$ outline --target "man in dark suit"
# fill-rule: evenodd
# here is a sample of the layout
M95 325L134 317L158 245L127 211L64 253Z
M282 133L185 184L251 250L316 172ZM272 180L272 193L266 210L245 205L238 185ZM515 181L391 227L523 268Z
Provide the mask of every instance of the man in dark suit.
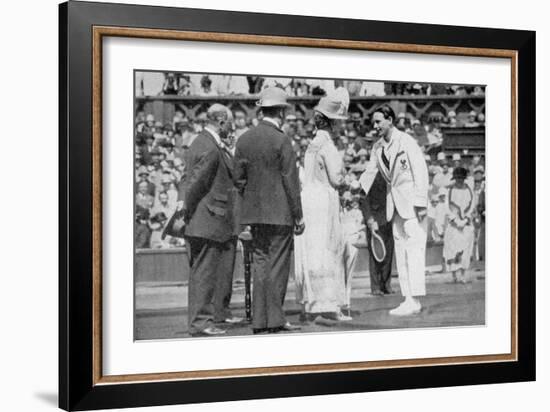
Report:
M287 97L283 90L275 87L268 87L262 91L260 100L257 104L261 107L263 118L258 125L241 135L237 143L235 157L235 181L241 195L240 214L240 224L251 225L253 256L253 332L258 333L300 329L286 321L283 307L287 286L293 249L293 229L297 235L303 233L304 228L300 195L300 187L295 156L290 139L283 133L280 127L285 116L286 101Z
M360 206L366 225L367 244L369 252L369 267L371 287L371 294L377 296L394 293L391 286L391 271L394 247L394 243L392 229L392 223L387 221L386 216L386 207L387 183L378 171L367 196L361 196ZM374 257L371 245L372 230L376 230L383 240L386 251L386 255L382 262L378 262Z
M190 264L188 303L188 322L189 332L192 336L203 335L220 335L226 331L215 326L216 322L234 323L240 320L232 317L229 311L229 303L231 296L237 231L234 216L234 188L232 176L232 159L228 150L224 147L223 140L232 130L232 114L228 108L220 104L213 104L207 112L207 125L190 146L187 159L188 174L179 186L178 207L185 216L186 225L184 234L186 239Z

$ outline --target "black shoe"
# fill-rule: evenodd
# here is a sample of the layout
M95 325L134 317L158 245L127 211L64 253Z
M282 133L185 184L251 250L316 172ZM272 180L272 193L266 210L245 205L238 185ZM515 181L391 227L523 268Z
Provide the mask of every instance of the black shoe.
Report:
M387 288L384 290L384 294L386 294L390 295L395 294L395 291L391 288Z
M301 327L297 325L293 325L288 322L287 322L283 325L278 327L270 328L268 329L268 333L276 333L284 331L296 331L301 329Z
M379 290L374 290L376 291L372 291L371 294L373 296L383 296L384 294L383 292Z
M252 328L253 334L262 334L269 333L269 328Z

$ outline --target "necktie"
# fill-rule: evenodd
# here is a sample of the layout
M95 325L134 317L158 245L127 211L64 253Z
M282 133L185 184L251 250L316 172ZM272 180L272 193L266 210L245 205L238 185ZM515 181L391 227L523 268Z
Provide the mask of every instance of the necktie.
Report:
M385 152L385 148L383 146L382 155L382 159L387 169L389 170L389 161L387 157Z

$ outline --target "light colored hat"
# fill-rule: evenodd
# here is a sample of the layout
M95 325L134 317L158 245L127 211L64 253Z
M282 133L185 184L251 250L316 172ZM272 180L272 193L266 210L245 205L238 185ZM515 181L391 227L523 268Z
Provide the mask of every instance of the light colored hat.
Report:
M256 105L262 107L285 107L290 106L287 102L288 97L285 91L278 87L272 87L267 87L261 91L260 96L260 100L256 102Z
M154 115L152 114L148 114L146 117L146 121L149 122L154 122L155 118L154 120Z
M347 191L343 193L343 199L346 200L351 200L352 198L351 192Z
M432 202L433 201L439 201L439 199L438 195L434 194L432 194L430 198Z
M177 157L173 159L174 166L178 166L183 164L183 160L181 158Z
M461 155L458 153L454 153L452 156L452 160L454 161L458 161L461 160Z
M476 117L477 115L477 113L473 110L469 112L469 116L473 116Z
M348 90L342 87L341 87L321 98L314 110L319 112L330 119L339 119L344 120L348 118L347 113L350 99Z
M352 190L356 190L360 188L360 184L359 181L355 180L350 183L350 187Z
M431 161L431 156L429 154L425 154L424 157L425 160L427 161Z
M479 172L484 173L485 170L484 169L483 165L479 165L477 166L473 169L473 173Z
M448 117L456 117L456 115L455 111L452 111L452 110L448 112Z
M439 152L437 155L437 160L439 161L446 160L446 154L443 152Z
M400 112L397 116L398 119L403 118L407 117L406 116L404 112Z
M363 148L361 149L357 152L357 156L368 156L368 153L366 149Z
M142 175L144 174L149 175L149 173L146 167L144 166L140 166L138 169L138 176Z

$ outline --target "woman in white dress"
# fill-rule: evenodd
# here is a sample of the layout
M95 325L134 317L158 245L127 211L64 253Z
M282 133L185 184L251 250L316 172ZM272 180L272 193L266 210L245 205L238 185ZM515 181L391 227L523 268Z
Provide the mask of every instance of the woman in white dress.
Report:
M448 270L452 272L454 282L466 283L466 271L469 267L473 250L474 240L474 229L472 215L476 208L474 195L472 190L465 182L468 173L466 169L462 167L458 167L453 170L453 178L455 183L449 187L448 196L448 200L447 223L444 236L443 256Z
M351 267L356 254L356 249L346 241L341 220L341 207L337 189L343 182L344 178L342 158L333 142L334 130L342 119L346 119L349 96L346 89L338 89L330 95L323 97L315 108L314 120L317 128L316 134L305 153L303 190L301 196L306 230L302 236L295 238L295 270L298 302L303 305L303 312L311 318L324 319L323 315L339 321L351 320L351 317L343 314L342 309L349 308L350 303Z

